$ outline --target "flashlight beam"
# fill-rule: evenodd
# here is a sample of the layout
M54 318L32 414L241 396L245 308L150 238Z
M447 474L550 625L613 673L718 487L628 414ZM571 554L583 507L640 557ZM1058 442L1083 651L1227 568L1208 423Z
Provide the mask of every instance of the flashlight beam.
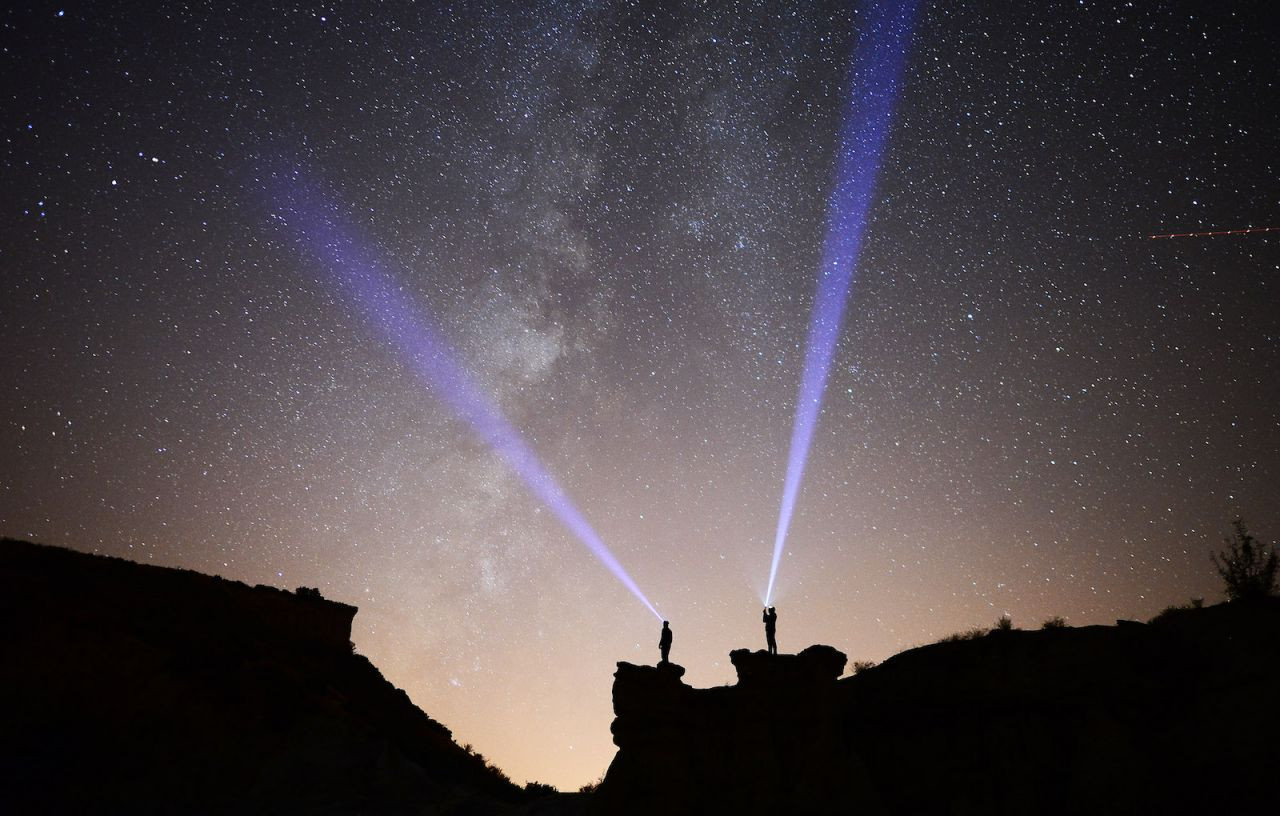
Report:
M778 569L803 476L845 308L856 274L865 225L872 203L881 157L888 135L917 5L916 0L871 0L865 10L863 34L851 66L848 103L836 152L835 182L827 207L827 228L808 337L803 373L798 392L787 467L765 599L766 607L772 602Z
M277 199L277 208L288 214L281 217L303 246L367 320L441 401L498 455L548 509L657 619L663 618L529 446L458 361L447 340L426 320L380 257L365 246L342 221L338 207L311 192L292 187Z

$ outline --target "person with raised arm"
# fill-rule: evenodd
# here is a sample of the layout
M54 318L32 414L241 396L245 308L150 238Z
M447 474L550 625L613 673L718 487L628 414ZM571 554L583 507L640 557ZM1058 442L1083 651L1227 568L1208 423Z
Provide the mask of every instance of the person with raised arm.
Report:
M765 628L768 652L775 655L778 653L776 641L776 625L777 615L775 607L769 607L764 610L763 617Z

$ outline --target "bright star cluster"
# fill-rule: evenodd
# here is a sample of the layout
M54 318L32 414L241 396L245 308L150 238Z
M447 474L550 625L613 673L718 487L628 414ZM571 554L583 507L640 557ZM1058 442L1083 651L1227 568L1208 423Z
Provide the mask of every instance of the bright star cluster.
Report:
M730 648L763 646L760 617L819 262L846 81L865 12L846 2L474 2L448 3L26 3L0 10L0 534L323 594L358 606L354 643L422 708L513 776L572 788L600 777L612 756L610 683L615 661L654 662L659 631L651 615L375 330L293 238L271 192L288 171L300 172L397 274L403 301L417 305L675 631L673 656L696 686L731 682ZM1073 626L1148 616L1191 597L1221 598L1208 558L1237 513L1267 542L1280 531L1279 233L1150 240L1148 235L1274 226L1280 218L1275 17L1263 2L921 3L863 245L859 279L839 339L775 591L781 650L828 642L857 659L875 659L1006 614L1023 627L1060 614Z

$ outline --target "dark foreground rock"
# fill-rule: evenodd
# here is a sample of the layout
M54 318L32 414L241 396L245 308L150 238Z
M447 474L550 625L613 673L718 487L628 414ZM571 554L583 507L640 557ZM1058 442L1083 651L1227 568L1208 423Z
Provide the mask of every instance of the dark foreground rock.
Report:
M1244 606L1235 603L1178 612L1150 625L994 632L986 637L913 649L841 681L845 656L830 647L814 646L795 656L737 651L730 654L740 679L734 687L690 689L673 670L619 663L614 686L616 757L592 803L596 813L1107 814L1210 812L1223 813L1277 812L1280 801L1274 782L1280 705L1280 600Z
M423 714L348 644L355 608L325 600L313 591L292 593L3 539L0 543L0 616L9 639L0 668L0 813L637 814L882 814L1271 813L1280 809L1274 778L1280 711L1280 600L1176 611L1149 625L995 632L983 638L920 647L842 680L846 657L831 646L813 646L794 656L735 650L736 686L689 688L682 667L618 664L614 687L616 757L596 795L531 796L455 744L448 729Z
M528 797L453 741L449 730L423 713L350 646L350 625L356 609L306 592L294 593L10 540L0 541L0 616L8 639L0 671L5 713L0 722L0 811L7 813L508 813Z
M618 663L614 687L615 720L612 729L619 751L595 797L598 813L754 812L770 803L786 803L788 813L800 808L819 808L839 795L840 781L828 777L825 762L815 764L814 757L831 757L842 751L835 711L836 681L844 669L845 656L829 646L813 646L798 655L770 655L765 652L734 651L731 658L741 677L738 686L695 690L681 682L683 670Z

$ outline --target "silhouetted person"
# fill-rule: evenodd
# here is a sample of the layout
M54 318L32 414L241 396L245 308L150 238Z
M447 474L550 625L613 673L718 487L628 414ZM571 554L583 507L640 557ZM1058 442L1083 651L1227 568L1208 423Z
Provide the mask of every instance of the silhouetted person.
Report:
M672 643L672 632L669 626L669 621L664 621L659 643L661 655L661 663L669 663L669 654Z
M776 625L777 615L775 607L768 607L763 613L768 653L777 655L776 632Z

